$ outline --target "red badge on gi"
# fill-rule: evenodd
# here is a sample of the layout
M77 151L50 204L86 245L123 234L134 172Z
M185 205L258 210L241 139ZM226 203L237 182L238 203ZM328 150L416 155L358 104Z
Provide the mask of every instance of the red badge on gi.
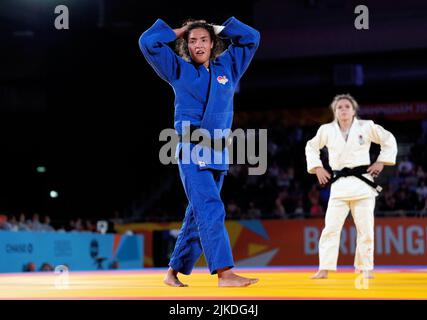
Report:
M225 75L223 76L219 76L217 77L217 81L221 84L225 85L228 81L227 77Z

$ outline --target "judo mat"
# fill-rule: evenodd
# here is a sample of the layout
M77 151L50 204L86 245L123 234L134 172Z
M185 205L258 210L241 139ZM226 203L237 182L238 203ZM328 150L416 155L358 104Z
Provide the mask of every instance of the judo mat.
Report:
M53 299L114 300L133 300L137 299L146 300L239 300L332 299L427 299L427 266L411 267L379 267L374 271L375 279L365 280L351 268L340 269L336 272L331 272L328 279L314 280L309 278L317 270L313 267L279 268L236 268L236 272L244 276L257 277L261 280L255 285L242 288L217 288L217 277L210 275L207 269L202 268L194 270L190 276L180 276L181 281L187 283L190 287L174 288L166 286L162 282L166 269L145 269L134 271L111 271L55 273L34 273L0 274L0 299L49 300Z

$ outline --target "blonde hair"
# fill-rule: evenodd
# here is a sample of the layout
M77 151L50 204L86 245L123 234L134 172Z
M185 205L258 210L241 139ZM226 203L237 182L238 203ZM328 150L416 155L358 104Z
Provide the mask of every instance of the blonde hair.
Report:
M351 104L352 105L355 112L355 117L357 117L357 114L360 108L359 105L355 99L349 94L338 94L340 95L336 95L330 105L330 106L335 118L336 110L336 104L337 104L339 100L348 100Z

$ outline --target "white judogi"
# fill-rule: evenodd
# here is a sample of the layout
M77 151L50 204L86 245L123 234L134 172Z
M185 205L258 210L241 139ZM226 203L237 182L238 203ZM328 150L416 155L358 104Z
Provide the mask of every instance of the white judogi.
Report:
M358 270L373 270L374 240L374 216L375 198L378 194L372 187L355 176L342 177L332 184L330 197L325 219L325 225L319 243L319 270L336 270L341 230L349 211L351 211L357 230L357 243L354 267ZM395 165L397 150L397 144L393 135L382 127L369 120L359 120L354 118L347 141L343 137L337 121L322 125L318 130L316 136L307 142L306 147L307 171L315 175L315 167L323 167L320 157L320 149L327 146L329 157L329 164L333 171L365 165L370 165L369 149L372 142L380 144L381 151L377 161L382 162L386 165ZM368 174L363 175L373 181L373 178Z

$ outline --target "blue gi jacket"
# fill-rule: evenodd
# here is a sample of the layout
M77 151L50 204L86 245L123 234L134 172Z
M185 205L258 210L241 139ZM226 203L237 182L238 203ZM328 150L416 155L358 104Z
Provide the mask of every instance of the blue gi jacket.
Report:
M188 121L193 125L208 130L212 138L214 138L214 129L231 129L233 117L233 98L238 82L248 67L259 45L260 35L258 31L231 16L223 25L224 27L219 36L231 38L231 45L220 56L210 61L209 72L204 66L186 61L175 53L167 44L175 40L176 36L172 29L162 20L158 19L153 26L143 33L139 40L140 49L149 63L161 78L171 85L175 93L175 129L178 134L182 134L182 121ZM227 148L222 151L212 151L212 159L211 163L199 162L200 169L212 169L224 171L228 170L228 163ZM213 160L215 152L222 153L223 162L216 165ZM178 146L178 152L182 145L181 142Z

